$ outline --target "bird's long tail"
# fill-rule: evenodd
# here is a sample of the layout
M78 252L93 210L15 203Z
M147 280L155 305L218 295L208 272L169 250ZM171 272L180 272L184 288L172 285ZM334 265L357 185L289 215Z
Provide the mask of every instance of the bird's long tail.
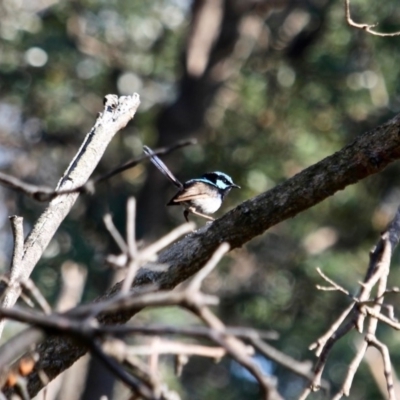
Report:
M181 189L183 185L172 173L160 158L147 146L143 146L144 153L149 156L150 156L150 160L164 176L165 176L176 186Z

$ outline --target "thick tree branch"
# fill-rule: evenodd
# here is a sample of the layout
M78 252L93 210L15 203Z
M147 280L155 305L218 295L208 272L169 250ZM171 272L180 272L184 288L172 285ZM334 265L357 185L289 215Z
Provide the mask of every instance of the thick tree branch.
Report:
M194 274L203 266L222 242L228 242L232 248L240 247L272 226L291 217L311 207L349 185L353 184L370 175L380 172L390 163L400 158L400 114L386 123L360 136L341 150L310 167L267 192L243 203L219 219L190 234L161 253L158 262L165 264L165 270L159 271L143 268L138 273L132 286L138 290L145 285L152 284L163 290L170 289ZM86 347L64 338L50 337L39 347L40 365L49 377L53 378L68 367L87 351ZM109 324L126 322L139 308L133 308L120 313L107 314L101 322ZM31 395L35 394L42 386L36 372L30 376L29 389ZM120 290L121 282L112 288L104 297L110 297ZM58 357L57 363L53 362L55 351Z

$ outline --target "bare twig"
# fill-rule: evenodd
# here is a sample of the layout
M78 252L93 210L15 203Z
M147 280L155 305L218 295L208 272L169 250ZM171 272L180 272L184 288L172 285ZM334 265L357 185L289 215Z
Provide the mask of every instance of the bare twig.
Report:
M7 287L5 289L4 293L1 293L1 307L11 307L13 304L13 299L19 297L21 293L21 288L20 284L21 280L20 276L23 272L23 267L22 263L24 247L23 218L18 216L10 216L10 221L14 240L14 244L9 276ZM5 322L4 320L0 320L0 337L1 337Z
M86 280L87 274L87 269L83 266L71 261L68 261L62 264L61 269L62 284L55 308L59 312L64 312L76 306L81 300Z
M148 356L154 354L162 355L163 354L173 354L194 355L216 359L216 360L220 359L226 355L226 350L222 347L215 347L177 342L166 340L160 340L159 337L157 341L152 341L150 345L141 345L129 346L124 344L124 355L129 356L133 355L138 356Z
M142 162L146 160L151 156L144 154L134 159L129 161L120 166L117 167L111 171L95 179L94 183L99 183L105 181L114 176L126 170L134 167ZM173 145L155 149L153 151L154 154L159 156L168 154L180 148L196 144L198 140L194 139L186 139L177 142Z
M16 282L19 275L20 270L21 266L20 264L22 260L24 247L23 219L22 217L17 216L13 216L9 217L12 229L14 239L14 243L10 276L10 283L11 285Z
M180 335L198 338L210 338L211 333L210 328L203 326L181 326L183 327L165 325L155 326L148 326L126 325L119 326L107 325L101 325L96 328L96 332L121 336L132 334L155 335ZM255 340L276 340L278 337L276 332L264 331L260 331L249 328L241 327L225 327L225 332L230 335L250 341Z
M309 347L310 351L315 349L316 356L320 356L322 352L325 345L329 339L330 337L334 336L335 332L338 331L339 328L346 318L351 312L353 310L354 306L354 302L347 307L330 327L324 335L319 338L316 342L312 343Z
M127 385L143 398L147 400L155 400L151 390L146 386L142 382L122 368L120 364L115 360L106 354L104 352L101 346L96 340L91 343L91 348L93 352L106 366L112 372L117 376Z
M187 291L191 291L196 292L200 290L201 285L203 281L210 273L215 267L224 255L228 252L230 247L228 243L222 243L218 249L214 253L210 259L207 263L194 277L187 287Z
M194 222L189 222L181 225L171 231L160 239L141 250L141 254L140 256L142 260L147 261L156 261L155 254L169 245L180 237L184 235L193 231L196 226Z
M29 279L21 283L22 289L25 291L29 292L30 296L33 298L43 311L45 314L49 315L51 312L51 308L49 304L43 295L31 279Z
M384 375L386 379L387 388L388 396L389 400L395 400L396 398L395 387L394 383L392 367L390 358L390 354L387 346L377 339L375 335L367 338L368 344L373 346L377 348L381 354L383 362L384 368Z
M398 36L400 35L400 31L391 33L386 33L378 32L372 28L375 28L378 24L379 23L371 24L372 25L367 24L363 24L357 23L351 18L350 7L350 0L345 0L345 6L346 20L349 26L359 29L363 30L373 35L383 37L391 37Z
M71 188L54 189L46 186L27 183L11 175L1 172L0 173L0 184L9 187L14 190L21 192L25 195L31 197L35 200L42 202L50 201L61 195L85 193L93 193L95 189L96 184L103 182L120 173L126 170L134 167L150 157L147 155L143 155L135 159L129 161L96 178L89 180L82 185ZM155 149L153 154L160 155L165 155L177 149L198 143L195 139L190 139L186 140L182 140L171 146Z
M325 291L338 291L343 293L347 296L354 300L354 296L350 294L350 292L346 290L335 282L322 272L320 268L317 267L316 269L319 275L331 285L331 286L326 287L318 285L316 286L318 290Z
M118 231L113 222L111 214L108 213L104 215L103 220L106 227L106 228L123 254L127 257L128 253L128 247L119 231Z
M136 201L134 197L130 197L127 202L127 219L126 234L129 256L132 260L133 259L137 258L137 253L138 253L135 236L136 223Z

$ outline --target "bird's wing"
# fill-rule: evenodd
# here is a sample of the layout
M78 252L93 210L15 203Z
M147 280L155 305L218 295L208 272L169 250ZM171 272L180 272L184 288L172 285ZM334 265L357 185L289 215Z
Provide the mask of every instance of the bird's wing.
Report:
M196 182L191 184L191 186L184 188L184 192L178 192L171 200L168 204L169 205L176 203L184 202L192 200L212 197L212 193L208 185L204 183L200 182Z

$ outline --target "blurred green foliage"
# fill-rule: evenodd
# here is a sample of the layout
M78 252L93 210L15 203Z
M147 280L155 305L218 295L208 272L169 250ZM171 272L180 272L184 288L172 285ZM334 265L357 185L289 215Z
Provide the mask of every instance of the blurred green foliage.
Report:
M28 181L54 185L69 163L102 107L102 97L109 93L127 94L137 91L143 102L134 120L112 143L95 174L99 174L141 153L143 144L157 144L157 118L162 108L177 99L182 69L183 51L190 27L190 4L177 0L155 0L151 2L101 1L32 1L4 0L0 6L0 163L2 169ZM179 167L178 177L185 179L216 169L228 172L243 189L229 194L225 210L272 187L352 141L354 137L391 118L400 106L400 38L378 38L350 28L345 24L343 2L309 0L292 3L267 15L253 50L229 79L224 82L207 111L202 132L196 132L201 144L168 157L166 163ZM273 345L299 360L314 359L308 348L328 327L350 301L341 294L317 291L315 284L324 284L316 272L317 267L355 294L368 262L368 253L399 203L398 165L393 165L380 174L342 191L302 214L275 227L243 249L237 250L206 281L205 289L220 296L219 316L229 324L276 330L281 336ZM54 301L58 293L60 264L71 259L85 265L89 272L85 301L93 299L107 287L111 273L104 263L105 255L118 250L103 226L102 215L111 212L119 229L124 231L125 203L128 196L140 194L147 176L146 166L139 166L99 186L95 195L82 197L49 247L32 277L49 300ZM166 373L171 384L187 399L258 399L257 385L245 375L235 372L229 359L217 364L194 357L185 368L182 382L173 377L170 359ZM12 243L7 215L24 215L27 233L44 206L2 188L0 192L0 264L4 272L8 267ZM400 30L400 9L394 1L384 3L358 0L352 3L353 18L358 22L379 23L377 29L384 31ZM354 333L335 345L324 376L331 383L333 393L340 385L360 336ZM364 364L356 375L351 394L352 399L374 400L380 396L369 370ZM288 399L295 399L305 382L281 367L272 365L282 395ZM143 312L137 319L183 325L189 321L178 310ZM400 354L397 344L398 335L383 326L379 333L390 348L395 370L400 373ZM180 211L164 209L169 216L167 224L159 227L159 236L182 221ZM395 253L390 286L400 285L399 256ZM162 205L170 198L170 191L159 193ZM312 399L324 398L323 394L315 394Z

